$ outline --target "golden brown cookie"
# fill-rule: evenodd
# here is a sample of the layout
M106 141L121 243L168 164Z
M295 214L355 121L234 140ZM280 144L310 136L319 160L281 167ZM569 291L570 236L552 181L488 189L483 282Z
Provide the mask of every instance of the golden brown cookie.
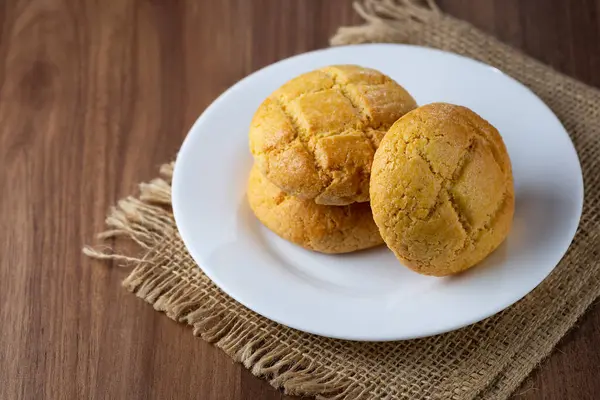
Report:
M433 103L419 108L407 114L394 124L382 141L374 159L370 191L374 218L387 245L405 265L422 274L440 276L454 274L469 268L483 259L501 244L510 230L514 211L514 190L510 160L500 134L494 127L468 108L444 103Z
M313 199L317 204L334 205L345 205L369 200L369 179L374 152L387 129L400 117L417 106L415 101L407 91L390 78L375 70L352 65L340 65L327 67L301 75L284 84L264 101L255 113L249 132L250 149L261 172L272 182L285 192L303 199Z
M311 200L303 200L286 194L264 177L255 165L251 171L248 186L247 195L250 206L257 218L268 228L281 237L289 241L311 250L326 253L345 253L372 247L384 243L374 222L369 203L360 203L344 206L329 206L319 205Z

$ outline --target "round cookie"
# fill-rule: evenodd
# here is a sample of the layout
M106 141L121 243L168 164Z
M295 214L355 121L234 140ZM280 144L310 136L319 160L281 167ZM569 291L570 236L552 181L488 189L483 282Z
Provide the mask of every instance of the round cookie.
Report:
M285 239L308 249L324 253L345 253L368 248L384 243L374 222L369 203L360 203L344 206L329 206L319 205L311 200L303 200L286 194L264 177L255 165L250 174L247 193L249 204L255 215L265 226L278 235Z
M317 204L340 205L369 201L369 179L374 153L386 131L398 118L416 107L416 102L404 88L385 75L375 70L352 65L340 65L327 67L301 75L289 81L273 93L260 105L253 118L249 133L250 149L261 172L284 192L303 199L313 199Z
M467 269L482 260L501 244L510 230L514 211L514 190L510 160L501 136L494 127L468 108L444 103L432 103L410 112L395 123L383 139L375 155L372 171L370 194L374 218L387 245L404 264L420 274L439 276L454 274Z

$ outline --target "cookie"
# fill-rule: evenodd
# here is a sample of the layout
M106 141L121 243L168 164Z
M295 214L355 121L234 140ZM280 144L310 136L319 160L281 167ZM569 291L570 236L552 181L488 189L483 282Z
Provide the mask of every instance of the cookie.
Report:
M468 108L444 103L432 103L410 112L396 122L383 139L375 155L372 172L370 191L374 218L386 243L402 263L421 274L437 276L451 275L466 270L485 258L503 242L511 227L515 204L511 163L501 136L493 126Z
M247 195L250 206L257 218L268 228L282 238L308 249L324 253L345 253L368 248L384 243L374 222L369 203L360 203L344 206L329 206L319 205L311 200L305 200L294 197L283 192L263 176L255 165L251 171L248 186Z
M406 90L387 76L375 70L352 65L338 65L324 68L300 75L285 84L273 93L260 105L253 118L249 132L250 149L261 172L284 192L302 199L313 199L317 204L332 205L343 205L369 201L369 180L374 153L386 131L398 118L416 107L416 102Z

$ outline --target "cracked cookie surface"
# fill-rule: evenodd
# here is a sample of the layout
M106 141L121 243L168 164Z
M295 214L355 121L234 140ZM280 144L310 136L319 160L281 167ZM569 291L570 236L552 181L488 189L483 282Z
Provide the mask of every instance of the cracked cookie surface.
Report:
M290 80L269 96L260 106L253 117L249 133L250 148L259 169L267 178L285 192L303 199L313 199L317 204L340 205L369 201L369 180L374 153L387 130L398 118L416 107L416 102L404 88L385 75L375 70L352 65L341 65L327 67L307 73Z
M510 160L501 136L493 126L468 108L444 103L431 103L410 112L396 122L383 139L374 157L370 187L371 203L375 220L386 243L402 263L419 273L437 276L451 275L466 270L485 258L503 242L511 227L514 211L514 189Z
M268 228L282 238L308 249L325 253L345 253L368 248L383 244L383 240L373 219L369 203L359 203L343 206L331 206L319 205L311 200L303 200L286 194L264 177L255 165L251 171L248 184L247 195L250 206L257 218Z

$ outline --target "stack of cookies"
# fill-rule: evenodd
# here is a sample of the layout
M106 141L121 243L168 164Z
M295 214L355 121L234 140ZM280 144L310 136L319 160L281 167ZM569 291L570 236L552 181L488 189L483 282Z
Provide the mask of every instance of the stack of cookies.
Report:
M255 160L248 183L248 201L255 215L265 226L283 238L311 250L327 253L348 253L386 243L403 264L421 273L440 276L459 272L475 264L496 248L504 239L510 227L514 205L510 164L502 139L491 125L467 108L441 103L435 103L419 108L410 94L391 78L375 70L353 65L341 65L322 68L296 77L271 94L256 111L249 130L250 148Z
M309 249L326 253L345 253L372 247L383 243L369 205L369 187L371 167L376 149L386 132L397 119L416 107L416 103L409 93L389 77L375 70L349 65L327 67L301 75L285 84L265 100L258 109L252 121L249 134L251 151L255 161L249 182L248 197L251 208L262 223L281 237Z

